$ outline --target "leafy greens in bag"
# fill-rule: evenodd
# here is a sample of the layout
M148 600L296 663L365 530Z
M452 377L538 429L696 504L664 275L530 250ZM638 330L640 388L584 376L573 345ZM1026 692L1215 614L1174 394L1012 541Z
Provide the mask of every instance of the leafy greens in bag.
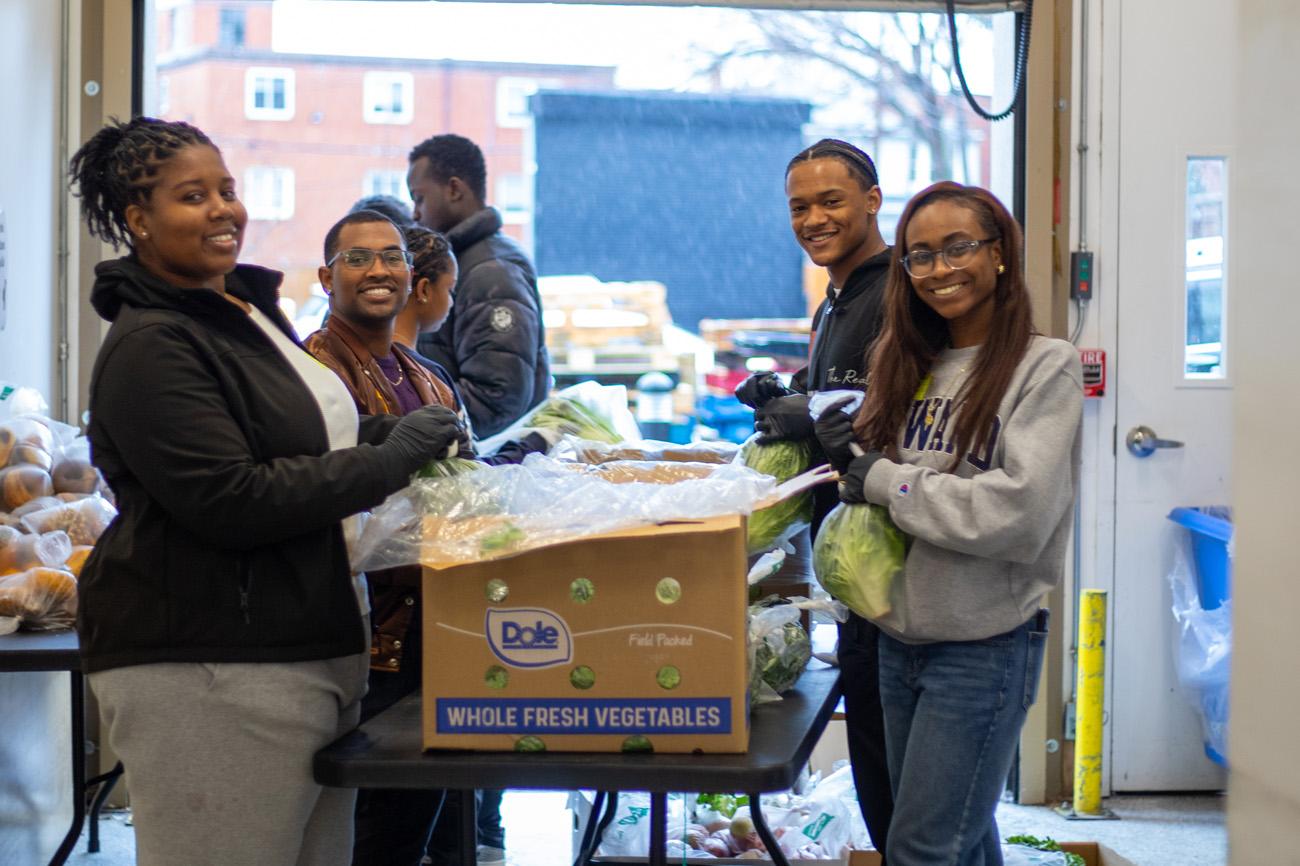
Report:
M769 550L812 521L812 494L806 491L751 514L748 521L747 550L752 555ZM754 436L745 442L735 462L775 478L779 484L809 470L812 460L810 443L801 441L781 441L759 444Z
M832 510L820 527L813 549L814 574L824 589L859 615L868 618L882 617L891 610L891 587L904 568L907 547L906 536L892 523L887 508L878 505L841 503Z

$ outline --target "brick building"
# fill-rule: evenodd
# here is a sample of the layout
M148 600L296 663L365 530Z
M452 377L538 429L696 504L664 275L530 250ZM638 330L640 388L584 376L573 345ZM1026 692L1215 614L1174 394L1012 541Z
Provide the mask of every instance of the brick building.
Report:
M308 295L321 261L321 245L327 228L364 194L387 193L406 198L407 153L416 143L433 134L456 131L482 146L488 166L488 200L501 210L509 232L531 247L532 209L527 99L540 88L613 89L614 68L606 67L276 53L272 48L272 3L268 0L161 0L157 17L156 114L190 122L202 128L221 148L250 216L242 259L286 272L284 295L300 301Z

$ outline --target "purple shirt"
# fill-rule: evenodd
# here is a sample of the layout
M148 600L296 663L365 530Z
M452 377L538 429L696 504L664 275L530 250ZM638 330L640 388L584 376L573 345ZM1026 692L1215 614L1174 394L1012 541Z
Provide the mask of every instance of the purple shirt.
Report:
M420 397L413 384L405 374L397 358L393 353L383 358L376 357L375 359L389 382L393 386L399 405L401 415L409 414L423 405Z

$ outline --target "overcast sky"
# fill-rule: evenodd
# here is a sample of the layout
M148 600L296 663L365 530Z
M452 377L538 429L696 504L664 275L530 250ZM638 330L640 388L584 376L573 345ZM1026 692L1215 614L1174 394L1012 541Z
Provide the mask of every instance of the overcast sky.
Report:
M392 2L347 0L277 0L274 9L274 49L287 52L602 65L617 67L617 85L632 89L677 89L687 87L704 51L728 47L743 24L744 11L699 7L604 6L524 3ZM968 28L973 38L962 54L967 78L975 92L988 93L991 45L986 31Z

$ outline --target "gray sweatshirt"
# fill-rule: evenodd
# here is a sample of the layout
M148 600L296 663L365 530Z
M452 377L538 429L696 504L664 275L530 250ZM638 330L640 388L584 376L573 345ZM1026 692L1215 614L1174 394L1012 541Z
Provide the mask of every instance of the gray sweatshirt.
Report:
M1082 372L1077 350L1067 341L1035 336L1012 378L987 441L971 449L950 473L954 408L952 400L973 367L980 347L944 350L935 363L928 388L915 399L897 443L900 463L879 459L870 469L864 484L867 501L887 506L895 525L914 538L903 573L891 589L892 610L875 621L888 634L908 643L980 640L1008 631L1026 622L1061 576L1079 470L1082 404Z

